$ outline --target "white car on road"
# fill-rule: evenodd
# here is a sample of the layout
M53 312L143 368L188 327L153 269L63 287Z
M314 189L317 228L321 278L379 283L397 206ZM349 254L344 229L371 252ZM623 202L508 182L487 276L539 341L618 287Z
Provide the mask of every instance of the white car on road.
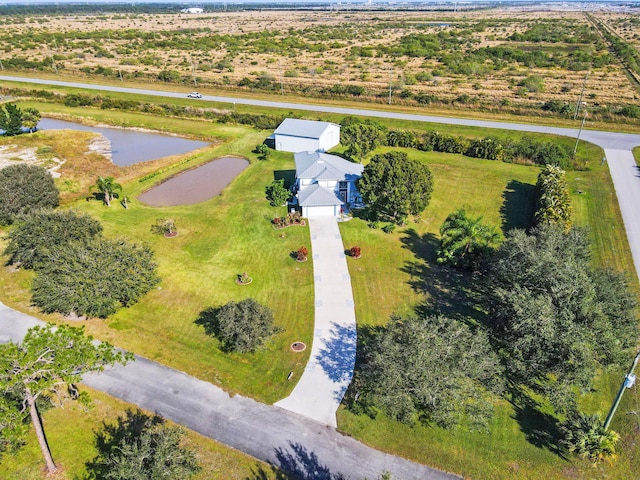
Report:
M192 92L187 95L188 98L202 98L202 94L201 94L198 92Z

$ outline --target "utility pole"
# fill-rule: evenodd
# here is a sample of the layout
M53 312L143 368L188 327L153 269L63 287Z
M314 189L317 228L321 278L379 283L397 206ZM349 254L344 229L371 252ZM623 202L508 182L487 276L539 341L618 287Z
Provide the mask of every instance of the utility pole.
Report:
M636 377L633 373L635 368L640 360L640 350L636 356L623 382L617 395L604 423L604 429L607 430L610 424L623 395L625 388L630 388L635 384Z
M587 111L585 110L583 118L581 124L576 141L576 142L573 153L574 157L577 151L578 145L580 139L581 133L583 129L586 119L587 115Z
M283 76L282 64L280 58L279 61L279 67L280 81L280 85L281 95L284 95Z
M589 76L589 71L585 76L582 87L581 91L576 107L574 116L574 120L577 119L582 102L587 80Z
M392 99L391 101L392 95L392 74L393 72L391 68L389 71L389 91L388 102L390 106L392 101Z

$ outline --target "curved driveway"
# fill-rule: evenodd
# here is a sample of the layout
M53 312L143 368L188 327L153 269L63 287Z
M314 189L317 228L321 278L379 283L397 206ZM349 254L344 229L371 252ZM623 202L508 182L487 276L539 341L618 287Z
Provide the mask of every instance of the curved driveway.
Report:
M337 428L336 412L351 381L355 364L357 336L355 310L351 282L342 240L336 217L328 216L309 219L313 261L315 308L314 335L310 358L300 379L289 396L274 405Z

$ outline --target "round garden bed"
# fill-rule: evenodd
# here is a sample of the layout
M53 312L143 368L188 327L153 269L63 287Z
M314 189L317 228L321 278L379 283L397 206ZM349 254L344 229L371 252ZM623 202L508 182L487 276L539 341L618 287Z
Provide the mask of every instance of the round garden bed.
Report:
M297 341L291 344L291 349L296 352L300 352L305 350L306 348L306 344L302 342Z

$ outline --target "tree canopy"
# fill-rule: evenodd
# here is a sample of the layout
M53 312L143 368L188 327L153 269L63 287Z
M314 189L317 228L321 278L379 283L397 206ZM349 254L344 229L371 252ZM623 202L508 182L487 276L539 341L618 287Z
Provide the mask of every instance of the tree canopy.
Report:
M364 169L362 176L357 183L357 187L365 203L375 214L387 216L397 223L402 224L410 214L416 215L422 212L428 205L433 188L433 182L431 173L428 167L416 160L408 158L406 153L394 151L374 156Z
M4 136L14 136L22 133L23 119L23 112L14 104L8 103L4 105L0 105L0 129L4 130Z
M482 217L470 218L464 209L459 209L448 216L441 226L440 231L441 238L437 261L441 263L464 269L477 269L481 262L492 249L501 236L496 229L482 223Z
M5 224L12 223L16 215L29 213L37 210L57 207L59 203L59 193L50 174L42 167L24 164L19 164L6 167L0 170L0 223Z
M206 333L215 335L220 341L223 351L253 352L267 341L270 336L277 332L278 328L273 325L274 317L271 309L250 298L238 302L232 301L218 308L211 308L202 312L196 322L204 326Z
M463 323L443 317L430 316L425 318L413 317L392 317L387 327L380 329L366 345L362 362L356 371L355 385L358 395L356 403L368 408L378 408L391 417L410 424L420 421L431 422L443 427L451 427L458 424L464 424L475 427L485 427L492 410L492 392L497 393L501 391L501 368L498 356L492 351L487 335L480 330L475 331Z
M89 472L96 478L104 480L181 480L190 478L200 470L194 453L180 444L185 432L180 428L169 425L159 415L147 415L139 411L128 411L125 416L119 417L115 424L105 424L103 431L98 433L95 443L100 453L88 466Z
M32 302L47 313L56 312L103 318L115 312L118 308L131 305L136 302L159 282L156 272L156 267L151 250L147 246L132 244L119 240L109 240L98 238L88 243L72 243L63 245L48 253L32 285Z
M383 128L375 124L369 123L350 123L342 128L340 134L340 141L342 145L346 147L345 154L361 162L364 157L381 145L386 144L386 133Z
M589 244L585 230L574 229L565 232L563 227L545 224L535 228L530 236L519 230L512 231L498 250L492 262L489 275L488 307L493 336L498 342L509 374L512 380L547 396L557 410L564 411L574 406L576 389L583 391L590 389L597 367L617 363L634 344L636 337L635 302L627 287L624 277L615 272L592 270L589 264Z
M77 213L73 211L42 211L20 217L8 235L8 243L3 254L9 255L9 264L19 264L24 268L31 269L35 268L43 262L49 254L63 245L75 242L87 242L101 234L102 228L100 223L88 215Z
M21 344L12 343L0 344L0 416L0 445L6 446L19 442L24 431L20 424L29 416L33 424L49 472L54 472L56 467L51 456L37 408L36 401L41 397L55 395L61 400L71 393L73 398L78 398L73 384L79 383L86 372L100 372L107 366L132 360L132 356L120 353L107 343L92 344L92 337L85 337L83 328L72 327L64 325L54 326L48 325L43 327L37 326L29 329Z

